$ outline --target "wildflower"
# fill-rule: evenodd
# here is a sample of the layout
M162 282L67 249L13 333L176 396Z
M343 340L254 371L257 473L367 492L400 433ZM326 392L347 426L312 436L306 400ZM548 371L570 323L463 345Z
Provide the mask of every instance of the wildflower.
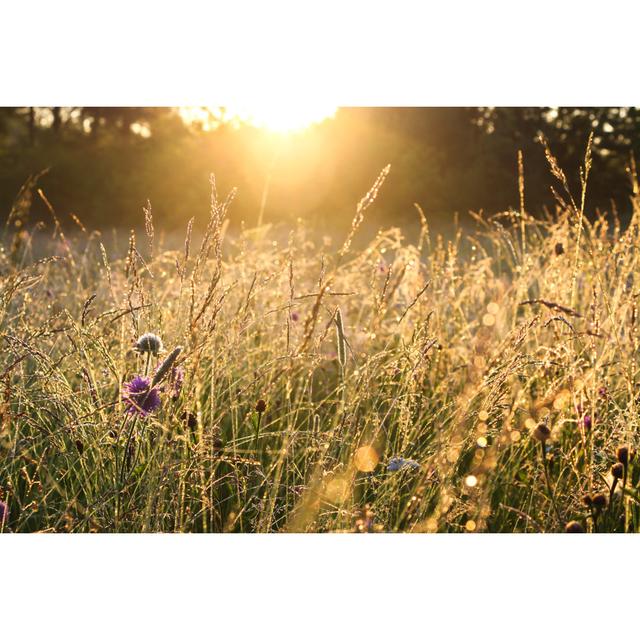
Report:
M580 422L582 423L583 428L587 431L591 430L593 423L593 419L598 417L596 413L592 416L593 415L586 413L585 407L581 404L577 404L575 408Z
M393 471L393 472L401 470L405 468L418 469L421 467L416 461L409 459L405 459L401 457L394 457L389 460L387 468L388 471Z
M160 395L159 391L156 387L152 387L148 377L142 377L138 375L134 377L131 381L123 385L123 390L122 399L128 406L127 413L139 415L145 417L159 408L161 403Z
M593 504L593 499L591 495L587 494L585 494L582 499L583 504L588 507L590 508Z
M185 372L183 367L179 366L173 368L170 373L168 379L171 391L171 395L172 399L176 400L179 396L184 382Z
M548 426L544 423L540 423L535 429L532 434L532 437L542 443L546 442L551 435L551 431Z
M566 524L565 529L565 533L585 533L583 526L579 522L575 521L571 521Z
M0 500L0 528L3 524L7 525L6 524L9 518L9 510L8 506L5 502Z
M293 311L290 315L291 320L295 322L297 322L299 319L299 313L295 311Z
M140 353L149 353L156 356L163 350L163 344L161 339L158 335L151 333L146 333L139 337L134 346L134 349Z
M256 412L260 414L265 412L266 408L266 404L265 400L261 399L256 403L255 410Z
M601 493L597 493L592 498L592 503L595 508L599 511L605 508L607 504L607 499L605 495Z
M558 242L555 246L555 252L556 256L559 256L565 253L564 247L562 243Z

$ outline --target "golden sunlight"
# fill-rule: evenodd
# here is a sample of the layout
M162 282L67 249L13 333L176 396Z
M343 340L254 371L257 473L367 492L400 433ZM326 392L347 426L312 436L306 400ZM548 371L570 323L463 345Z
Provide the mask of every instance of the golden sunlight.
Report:
M276 133L284 134L298 132L310 126L335 116L338 107L332 105L287 103L288 104L272 104L268 103L251 107L236 106L224 107L182 107L178 109L183 120L188 123L198 122L204 130L214 129L222 123L249 124Z
M251 124L255 126L279 133L290 133L302 130L313 124L318 123L335 115L338 107L318 104L300 104L290 103L285 105L271 104L265 104L251 108L229 108L229 115L236 117L240 120Z

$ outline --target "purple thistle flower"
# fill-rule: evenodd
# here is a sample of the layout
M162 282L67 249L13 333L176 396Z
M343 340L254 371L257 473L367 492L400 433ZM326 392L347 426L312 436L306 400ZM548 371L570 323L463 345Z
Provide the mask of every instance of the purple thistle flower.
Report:
M290 317L292 321L296 322L299 320L299 316L298 312L294 311L290 314Z
M586 413L586 408L580 403L576 405L576 411L578 416L579 422L578 424L582 423L583 428L588 431L592 428L593 417L598 418L597 414L593 415Z
M8 521L9 517L9 510L8 506L5 501L0 501L0 526L1 528L4 523L6 525Z
M123 385L122 399L127 406L126 412L130 414L138 414L144 417L160 408L161 400L159 391L156 387L152 387L148 377L142 377L138 375L134 377L131 381Z

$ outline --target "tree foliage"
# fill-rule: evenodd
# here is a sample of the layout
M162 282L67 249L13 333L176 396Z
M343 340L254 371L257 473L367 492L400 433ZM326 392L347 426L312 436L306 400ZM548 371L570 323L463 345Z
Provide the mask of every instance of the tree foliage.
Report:
M215 173L220 189L240 188L232 224L256 222L262 208L265 221L292 221L301 216L315 221L321 230L349 225L354 207L382 167L391 162L392 173L371 216L379 224L407 224L415 221L414 203L419 203L437 223L449 220L453 212L482 209L490 213L519 205L517 151L523 151L526 208L535 215L554 204L549 188L553 183L539 138L544 137L566 173L572 188L579 189L579 170L590 133L594 135L594 155L587 202L588 216L600 208L628 213L631 190L628 167L639 151L640 115L637 108L547 108L341 108L335 117L293 136L281 137L250 126L217 122L209 129L201 123L185 123L176 109L116 107L29 107L0 109L0 196L5 217L17 192L28 177L49 168L40 184L64 224L73 212L90 227L135 226L142 221L142 206L151 199L154 213L168 227L182 228L189 217L204 218L208 204L209 174ZM41 202L35 198L31 213L34 218L49 215Z

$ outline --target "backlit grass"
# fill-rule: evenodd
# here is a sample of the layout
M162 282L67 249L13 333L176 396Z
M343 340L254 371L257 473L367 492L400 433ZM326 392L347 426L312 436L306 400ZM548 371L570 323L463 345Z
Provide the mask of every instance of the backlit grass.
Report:
M226 220L234 205L213 193L209 223L201 242L192 241L190 226L183 251L163 250L149 209L144 234L132 235L124 259L108 253L99 234L81 230L66 237L56 222L45 228L28 225L29 184L16 201L4 232L0 262L0 399L0 497L7 510L3 531L134 532L248 532L323 531L493 532L640 531L637 389L640 202L636 196L632 221L623 227L613 215L587 220L581 193L572 199L560 169L552 164L559 191L557 209L540 220L530 216L524 207L488 218L474 214L472 228L447 239L432 236L422 210L420 236L407 240L397 228L380 231L360 250L368 231L361 223L386 175L385 171L361 203L348 238L316 238L301 223L285 239L270 227L227 233ZM160 408L141 416L123 401L123 389L137 375L152 378L159 364L177 347L184 347L157 385ZM137 339L147 331L159 336L165 348L157 355L133 349ZM184 372L181 388L174 378Z

